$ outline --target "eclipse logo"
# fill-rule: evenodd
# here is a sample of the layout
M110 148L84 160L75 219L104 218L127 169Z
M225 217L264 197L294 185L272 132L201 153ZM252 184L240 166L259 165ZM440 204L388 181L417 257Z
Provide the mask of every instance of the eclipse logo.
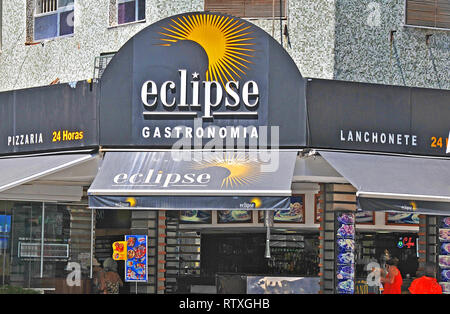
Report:
M164 173L163 171L159 171L154 177L154 169L150 169L146 175L142 173L136 173L129 176L128 174L124 173L120 173L115 176L113 180L116 185L123 185L144 184L150 186L158 186L167 187L175 184L190 185L190 186L195 185L199 186L209 184L211 177L211 175L207 173L196 174L192 173L187 173L182 175L177 173Z
M177 84L172 81L164 81L159 88L154 81L150 80L143 83L141 90L141 99L145 109L143 113L144 116L178 115L196 117L198 112L187 110L191 109L197 110L201 108L200 99L200 89L204 88L204 113L202 118L209 118L234 115L257 117L257 109L259 101L259 89L256 81L246 81L240 89L239 81L228 81L223 88L218 81L204 81L200 84L198 72L192 74L193 79L188 86L187 70L180 69L179 95L177 95ZM192 88L192 97L187 104L187 92L188 88ZM222 106L223 102L227 112L212 112ZM158 104L158 100L167 111L156 111ZM247 111L237 111L241 104L241 99ZM177 107L181 111L174 111Z

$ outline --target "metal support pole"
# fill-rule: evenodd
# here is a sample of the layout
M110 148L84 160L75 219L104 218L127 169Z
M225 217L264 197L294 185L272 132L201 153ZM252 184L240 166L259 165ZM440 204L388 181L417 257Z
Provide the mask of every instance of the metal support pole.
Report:
M45 224L44 226L45 218L45 204L43 201L42 206L41 225L41 249L40 272L40 278L43 278L43 267L44 249L44 238Z
M5 238L7 239L6 244L3 251L3 256L2 279L2 283L3 287L5 283L5 275L6 259L6 255L7 251L8 241L10 241L9 236L9 235ZM7 234L8 234L8 227L6 217L7 217L6 206L5 207L4 213L5 219L5 229L7 229L3 231ZM1 0L0 2L0 15L1 13ZM9 227L12 231L11 225ZM11 233L13 232L9 232Z
M282 47L283 45L283 38L282 23L282 0L280 0L280 41Z
M92 209L91 212L91 237L90 254L90 277L92 280L93 276L93 239L94 225L93 227L94 221L94 209Z
M270 229L273 225L273 219L274 211L272 210L267 210L265 211L264 212L264 224L266 227L266 241L265 258L271 258L270 245Z

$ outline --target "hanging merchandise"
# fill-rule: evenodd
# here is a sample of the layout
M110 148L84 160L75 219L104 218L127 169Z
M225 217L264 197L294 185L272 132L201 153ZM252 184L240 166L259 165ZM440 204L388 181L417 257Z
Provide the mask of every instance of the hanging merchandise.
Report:
M450 217L442 217L441 220L439 232L439 242L440 250L438 259L440 280L440 284L442 287L443 294L450 294Z
M355 215L351 213L341 213L337 215L337 225L338 227L336 236L337 240L337 262L336 260L337 268L337 292L340 294L354 294L355 264Z

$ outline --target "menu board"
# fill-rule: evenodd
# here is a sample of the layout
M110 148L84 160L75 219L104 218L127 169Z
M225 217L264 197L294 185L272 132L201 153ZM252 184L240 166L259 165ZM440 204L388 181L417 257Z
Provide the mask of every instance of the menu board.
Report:
M251 223L252 221L252 210L220 210L217 215L218 223Z
M9 215L0 215L0 233L6 234L10 232L11 228L11 216Z
M0 215L0 250L3 250L8 248L8 244L9 234L11 230L11 216L9 215Z
M127 258L127 242L125 241L117 241L112 244L113 250L113 259L116 260L126 260Z
M337 216L337 223L338 227L336 235L337 243L337 283L337 292L340 294L354 294L355 264L355 215L351 213L339 213Z
M440 282L441 287L442 285L442 290L444 294L450 294L450 217L442 217L441 220L439 232L439 240L440 250L438 260L439 258Z
M208 223L208 224L212 222L211 211L201 210L183 210L185 211L180 211L180 222L183 223Z
M127 244L127 258L125 264L125 282L147 282L148 278L147 268L148 262L147 255L148 239L146 235L126 235L125 240Z

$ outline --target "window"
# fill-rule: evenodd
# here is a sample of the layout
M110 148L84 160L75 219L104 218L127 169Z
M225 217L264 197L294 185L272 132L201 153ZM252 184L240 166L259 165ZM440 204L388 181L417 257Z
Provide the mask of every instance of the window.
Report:
M69 254L75 255L71 249L74 244L70 244L71 232L71 226L70 213L67 207L62 205L32 202L12 202L0 201L0 284L8 284L21 287L33 288L52 287L59 287L61 282L65 282L67 277L66 268L68 261L76 260L77 256L73 257Z
M235 16L245 18L270 18L274 17L277 18L286 18L286 0L205 0L205 11L218 12Z
M34 40L36 41L74 34L74 0L36 0L35 4L34 21Z
M118 0L118 24L123 24L137 21L145 19L145 0Z
M408 25L415 26L450 29L450 0L406 0L406 24Z

